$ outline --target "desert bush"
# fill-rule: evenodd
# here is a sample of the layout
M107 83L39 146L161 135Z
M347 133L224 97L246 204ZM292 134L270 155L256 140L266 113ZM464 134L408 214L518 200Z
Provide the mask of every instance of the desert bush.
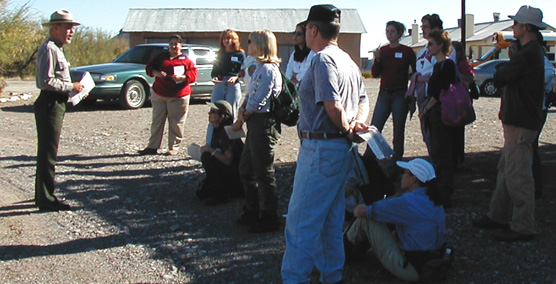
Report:
M47 21L47 19L40 19L30 12L29 6L26 4L8 11L7 0L0 0L0 76L7 77L19 76L20 78L34 76L36 64L35 63L37 50L41 43L48 37L49 31L48 27L42 27L42 23ZM78 26L75 33L71 44L64 46L64 50L65 54L72 66L78 66L92 64L109 62L128 49L128 45L126 41L111 36L108 32L83 26Z
M99 29L95 29L87 27L78 26L71 43L64 47L65 54L72 66L79 66L110 62L129 48L127 41L115 37L111 37L109 33Z
M26 4L11 11L7 9L7 1L0 1L0 75L7 77L20 76L26 75L34 71L34 55L37 47L44 38L45 35L38 21L33 20L34 16L30 13L29 8Z

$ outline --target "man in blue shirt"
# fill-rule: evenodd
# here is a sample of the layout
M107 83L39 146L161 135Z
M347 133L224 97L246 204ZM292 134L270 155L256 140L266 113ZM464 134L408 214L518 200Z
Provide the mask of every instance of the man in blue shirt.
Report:
M310 283L312 270L315 266L320 272L320 282L325 283L337 283L342 281L342 271L344 260L342 233L345 205L345 183L354 162L353 152L356 148L352 142L359 140L354 136L356 132L368 132L371 128L363 123L368 116L369 102L361 77L361 71L347 53L338 47L338 38L340 30L340 10L332 5L315 5L310 10L308 18L305 22L307 44L316 54L299 85L300 109L300 118L298 126L300 146L292 194L289 202L285 233L286 247L282 264L282 276L284 284Z
M397 165L404 169L401 184L402 195L376 202L368 206L364 204L357 206L354 211L354 215L358 218L347 232L348 241L353 244L363 241L367 238L375 255L387 270L400 279L407 281L419 281L420 272L427 260L426 254L432 256L444 246L445 224L445 214L441 203L442 199L440 192L436 186L436 176L432 164L419 158L407 162L398 161ZM396 232L392 233L386 224L394 224Z

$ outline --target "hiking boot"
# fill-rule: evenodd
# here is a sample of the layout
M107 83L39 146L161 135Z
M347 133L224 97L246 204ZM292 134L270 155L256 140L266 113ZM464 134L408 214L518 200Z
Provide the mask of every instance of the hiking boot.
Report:
M501 229L499 230L498 230L493 234L496 240L506 242L526 241L530 241L534 239L535 235L533 234L523 234L513 231L509 229Z
M276 214L272 214L264 213L263 211L261 218L256 221L253 225L251 225L248 231L250 233L262 233L269 232L278 231L280 226L279 225L278 218Z
M498 223L492 220L487 216L485 216L480 219L474 220L473 222L473 226L476 227L484 229L509 229L509 224L506 224Z
M258 218L258 212L249 211L245 205L243 208L243 214L236 220L236 224L243 226L251 226L255 224L257 222Z

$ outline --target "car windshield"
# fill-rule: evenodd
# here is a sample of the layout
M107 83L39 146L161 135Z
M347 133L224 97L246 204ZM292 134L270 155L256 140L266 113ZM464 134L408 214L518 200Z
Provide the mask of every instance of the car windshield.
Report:
M147 64L150 59L168 49L167 47L155 46L135 46L114 60L114 62L119 63L128 63Z

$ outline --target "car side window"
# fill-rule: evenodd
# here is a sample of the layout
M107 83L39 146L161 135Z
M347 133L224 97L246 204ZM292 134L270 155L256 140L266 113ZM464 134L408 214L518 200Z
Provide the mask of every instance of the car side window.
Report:
M208 49L200 48L196 48L192 50L195 55L195 59L196 57L195 64L198 65L209 65L213 64L214 58L215 57L211 54L212 52Z
M143 64L147 64L151 59L160 54L168 50L168 48L153 48L150 53L146 61L144 62L141 63Z

